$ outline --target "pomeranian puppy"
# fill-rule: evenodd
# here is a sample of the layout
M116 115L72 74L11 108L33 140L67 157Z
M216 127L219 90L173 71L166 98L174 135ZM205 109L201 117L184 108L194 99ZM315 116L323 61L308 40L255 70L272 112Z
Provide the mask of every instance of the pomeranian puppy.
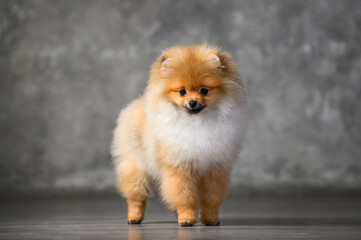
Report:
M215 47L202 44L190 46L176 46L165 50L152 66L150 78L144 94L121 111L114 131L112 153L116 163L117 187L120 193L127 199L128 207L128 224L138 224L142 222L146 206L146 202L152 191L153 182L159 185L162 198L172 210L176 211L179 226L191 226L197 222L199 208L201 213L201 222L208 226L220 225L218 213L221 204L225 197L229 185L231 169L237 157L245 131L246 113L246 102L245 91L230 54L226 52L221 52Z

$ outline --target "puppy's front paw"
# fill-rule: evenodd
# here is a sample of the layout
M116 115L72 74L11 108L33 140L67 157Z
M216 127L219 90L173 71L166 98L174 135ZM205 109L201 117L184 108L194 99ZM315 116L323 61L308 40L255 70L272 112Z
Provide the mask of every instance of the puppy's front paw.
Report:
M183 211L184 212L180 211L180 213L178 210L178 225L181 227L190 227L194 225L196 223L197 219L197 212L195 211L191 211L187 212Z
M179 225L181 227L192 227L193 225L193 223L192 222L184 221L182 222L180 222Z
M215 222L209 221L207 221L203 223L207 226L219 226L220 225L220 221L213 221Z
M127 223L132 225L135 224L141 224L142 220L138 219L129 219L128 218Z

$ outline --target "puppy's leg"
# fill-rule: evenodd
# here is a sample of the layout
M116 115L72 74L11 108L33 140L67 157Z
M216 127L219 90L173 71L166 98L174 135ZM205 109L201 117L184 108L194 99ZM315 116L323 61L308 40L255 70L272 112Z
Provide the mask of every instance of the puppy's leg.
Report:
M178 168L166 167L163 171L162 175L161 184L161 192L164 199L171 209L176 211L178 219L178 224L183 227L187 227L191 226L196 223L198 214L198 192L196 180L186 171L182 169Z
M143 171L138 169L132 159L123 159L121 163L117 168L117 185L118 189L127 200L128 206L128 218L127 220L128 224L140 224L144 218L144 214L146 207L146 203L147 199L151 192L150 188L150 184L148 175Z
M229 179L230 171L214 170L203 176L201 178L198 186L199 190L201 206L201 222L208 226L218 226L220 223L218 213L219 215L219 208L224 199L228 189L229 185Z

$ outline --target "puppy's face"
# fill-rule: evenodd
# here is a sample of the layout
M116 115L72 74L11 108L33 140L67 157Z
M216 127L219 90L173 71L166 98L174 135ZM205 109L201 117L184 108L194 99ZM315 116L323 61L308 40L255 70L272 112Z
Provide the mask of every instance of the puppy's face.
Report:
M210 107L224 94L225 90L224 84L225 66L223 66L217 50L208 48L201 45L192 48L186 47L178 47L168 50L160 59L160 64L155 66L159 68L159 77L161 80L165 89L164 94L166 98L181 109L191 114L197 114Z
M217 76L209 76L206 78L202 78L202 76L197 76L197 81L189 81L189 79L184 79L180 77L170 80L170 83L168 85L167 94L169 99L180 108L187 112L191 114L196 114L215 103L220 96L223 90L222 88L221 81Z

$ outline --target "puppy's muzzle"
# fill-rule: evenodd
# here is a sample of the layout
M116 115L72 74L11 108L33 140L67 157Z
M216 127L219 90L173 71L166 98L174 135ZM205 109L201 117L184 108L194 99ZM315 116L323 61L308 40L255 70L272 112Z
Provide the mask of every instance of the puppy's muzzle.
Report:
M185 106L184 106L190 114L196 114L203 110L206 106L207 105L203 105L198 102L194 100L189 101Z

